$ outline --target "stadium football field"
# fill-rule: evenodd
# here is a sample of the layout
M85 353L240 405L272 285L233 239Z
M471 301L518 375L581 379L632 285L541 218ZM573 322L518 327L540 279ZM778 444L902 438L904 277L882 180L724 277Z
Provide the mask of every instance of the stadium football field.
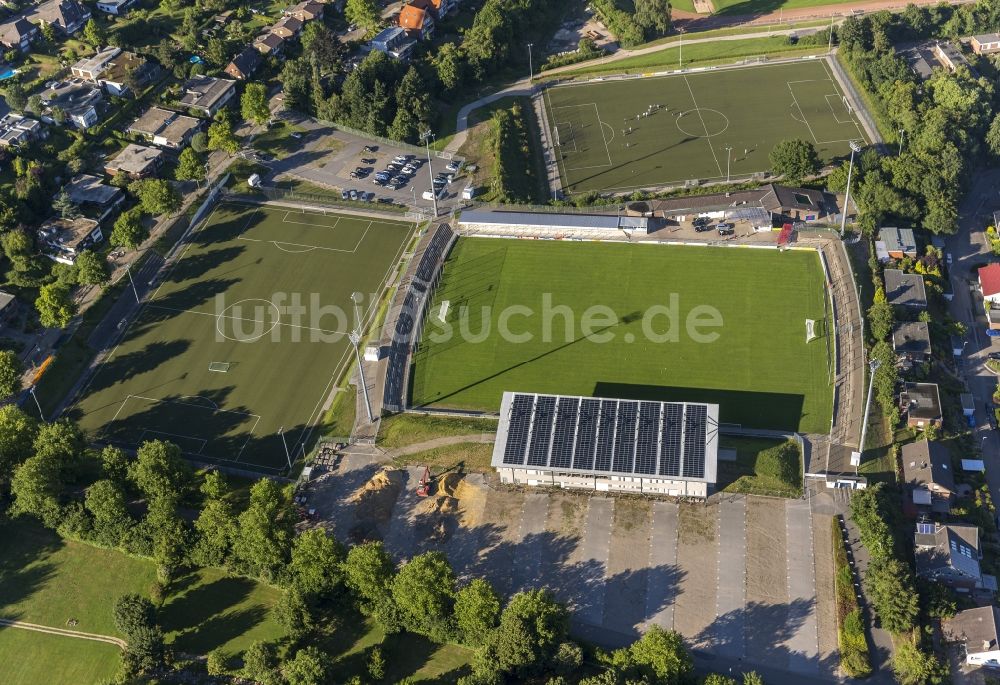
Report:
M742 178L770 169L769 152L781 140L799 138L814 144L821 159L828 161L849 154L849 141L866 139L853 111L849 107L824 58L794 62L693 72L677 75L597 81L555 86L543 91L546 114L564 191L571 193L616 190L682 184L689 180L718 180L730 177Z
M420 344L414 356L410 389L412 405L497 412L503 391L720 403L720 420L752 427L828 433L833 410L825 282L818 254L809 250L771 250L597 242L529 241L461 238L447 260L425 320ZM712 314L705 307L717 309L722 325L688 330L688 316L708 321ZM815 319L818 338L806 343L806 319ZM600 315L594 304L610 308Z
M351 354L346 332L354 326L352 292L363 293L362 316L370 321L387 278L396 265L413 230L413 224L386 219L241 205L220 205L190 239L177 263L170 269L116 347L101 364L73 411L83 427L97 439L130 447L155 438L174 442L190 457L209 462L225 462L262 470L279 470L287 463L280 429L294 458L301 454L322 414L322 406Z

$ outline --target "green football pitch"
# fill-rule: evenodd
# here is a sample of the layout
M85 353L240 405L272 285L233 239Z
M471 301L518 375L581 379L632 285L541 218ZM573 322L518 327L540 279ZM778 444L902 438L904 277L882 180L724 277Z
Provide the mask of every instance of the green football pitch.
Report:
M287 463L281 433L294 458L307 446L322 413L322 407L349 358L350 346L346 333L355 325L351 293L363 293L362 316L369 322L374 315L380 293L399 260L413 229L413 224L385 219L243 205L220 205L189 241L182 253L109 356L103 361L74 409L75 416L96 439L132 447L152 439L170 440L192 458L212 462L230 462L251 468L278 470Z
M462 238L450 253L426 316L420 344L414 355L410 389L411 405L497 412L504 391L719 403L721 421L751 427L828 433L833 412L825 281L818 255L811 250L770 250L626 243L527 241ZM689 318L711 320L716 311L722 325L689 330ZM806 319L813 319L818 337L806 343Z
M564 191L571 193L676 185L695 179L702 181L747 177L770 169L769 155L775 144L785 139L799 138L814 144L822 160L828 161L849 154L849 140L865 140L864 133L833 77L825 58L788 63L699 71L676 75L609 80L555 86L543 91L546 114Z

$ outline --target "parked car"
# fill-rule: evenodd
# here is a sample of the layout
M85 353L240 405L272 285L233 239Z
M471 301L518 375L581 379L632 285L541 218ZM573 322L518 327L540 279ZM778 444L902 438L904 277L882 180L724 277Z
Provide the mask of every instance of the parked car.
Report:
M735 225L731 223L725 222L717 224L716 228L720 236L723 235L733 235L735 232Z
M300 132L293 132L289 134L291 138L297 139L297 140L302 138L303 134Z
M992 360L1000 360L1000 352L993 352L989 353L988 358Z
M415 174L417 170L416 168L408 164L401 169L401 173L406 175L411 176Z
M953 257L951 253L946 253L946 262L949 267L952 266L953 262Z
M350 194L348 190L342 190L342 198L343 200L347 200L350 198Z
M351 200L357 200L358 198L358 193L356 190L352 189L349 192L349 196Z
M696 227L705 226L709 224L711 220L707 217L698 216L700 217L695 217L692 221L693 226Z
M377 151L379 146L367 145L363 147L363 152L368 153L373 153Z
M447 171L454 173L457 173L461 167L461 163L457 161L451 161L446 167Z
M361 197L362 195L361 199L366 202L373 202L375 197L375 193L370 191L360 193Z

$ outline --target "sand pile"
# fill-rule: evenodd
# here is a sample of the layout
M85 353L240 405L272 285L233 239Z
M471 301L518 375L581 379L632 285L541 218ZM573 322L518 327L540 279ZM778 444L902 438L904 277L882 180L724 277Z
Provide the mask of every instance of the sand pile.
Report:
M396 501L402 489L404 481L403 474L400 470L387 468L378 472L351 496L350 501L357 505L356 516L359 521L366 522L384 523L388 521Z

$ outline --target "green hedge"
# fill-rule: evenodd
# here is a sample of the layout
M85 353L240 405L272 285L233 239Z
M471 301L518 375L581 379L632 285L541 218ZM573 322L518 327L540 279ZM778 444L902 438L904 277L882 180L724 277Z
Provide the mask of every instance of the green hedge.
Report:
M835 575L835 589L838 629L838 641L842 669L853 678L866 677L872 673L871 660L865 633L864 621L857 599L854 587L854 577L848 559L838 519L834 518L832 522L832 539L834 551Z
M600 16L601 20L618 39L620 46L625 47L631 47L643 43L645 39L643 30L634 20L633 15L619 8L613 0L592 0L590 4Z

